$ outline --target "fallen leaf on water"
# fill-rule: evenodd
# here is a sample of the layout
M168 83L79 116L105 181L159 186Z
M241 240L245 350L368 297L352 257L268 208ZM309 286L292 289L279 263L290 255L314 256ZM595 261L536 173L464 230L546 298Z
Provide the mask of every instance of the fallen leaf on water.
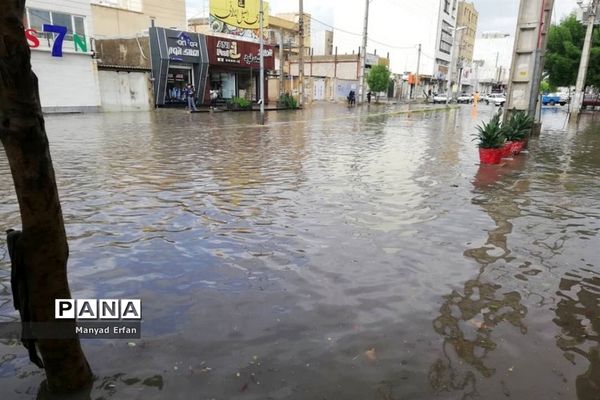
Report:
M364 352L366 358L370 361L376 361L377 359L376 351L375 348L372 348Z

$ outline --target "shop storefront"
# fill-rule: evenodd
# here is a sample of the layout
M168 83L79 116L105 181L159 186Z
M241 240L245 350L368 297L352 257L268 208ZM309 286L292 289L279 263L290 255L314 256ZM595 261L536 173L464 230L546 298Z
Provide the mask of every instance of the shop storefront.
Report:
M259 97L259 75L260 71L259 44L240 40L205 35L192 32L179 31L156 27L149 29L154 94L156 106L186 105L185 88L189 82L194 86L199 103L207 105L212 102L225 101L236 96L245 98L252 101L257 101ZM274 66L273 47L264 45L264 60L265 70L272 70ZM265 93L268 93L267 81L265 72Z
M196 97L202 99L204 94L207 90L208 64L208 57L205 36L197 33L173 30L156 27L149 28L154 93L156 106L181 105L186 104L185 87L189 82L195 87Z
M259 97L260 51L257 43L212 36L206 36L210 67L209 75L210 91L210 97L213 101L226 100L236 96L242 97L252 101L257 101ZM265 45L263 54L265 70L270 70L274 69L273 47ZM267 81L265 73L265 93L268 93Z

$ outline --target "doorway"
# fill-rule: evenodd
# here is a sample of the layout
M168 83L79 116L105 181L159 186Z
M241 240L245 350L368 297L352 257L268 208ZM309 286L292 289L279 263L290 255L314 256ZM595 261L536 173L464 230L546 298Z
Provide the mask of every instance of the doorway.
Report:
M171 65L168 72L167 81L167 89L165 95L165 104L171 104L184 103L186 102L185 87L188 83L194 84L193 80L192 67L183 65Z

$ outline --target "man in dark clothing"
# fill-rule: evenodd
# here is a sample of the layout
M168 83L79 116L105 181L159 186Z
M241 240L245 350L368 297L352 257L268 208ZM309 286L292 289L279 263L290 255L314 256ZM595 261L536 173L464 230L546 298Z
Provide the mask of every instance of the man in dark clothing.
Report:
M372 93L370 90L367 94L367 98L369 105L371 102Z

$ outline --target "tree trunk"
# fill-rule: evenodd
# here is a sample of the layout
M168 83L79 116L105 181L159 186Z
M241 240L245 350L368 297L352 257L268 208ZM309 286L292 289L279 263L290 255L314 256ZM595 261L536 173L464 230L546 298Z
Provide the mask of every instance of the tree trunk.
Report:
M26 271L33 322L49 322L54 320L54 300L71 298L67 278L67 268L68 248L59 198L38 93L37 78L31 69L29 48L24 35L23 19L25 0L0 0L0 140L4 147L10 167L19 204L22 223L23 263ZM89 386L92 381L92 374L77 338L71 339L39 339L38 345L46 370L47 384L50 391L57 392L75 391Z

